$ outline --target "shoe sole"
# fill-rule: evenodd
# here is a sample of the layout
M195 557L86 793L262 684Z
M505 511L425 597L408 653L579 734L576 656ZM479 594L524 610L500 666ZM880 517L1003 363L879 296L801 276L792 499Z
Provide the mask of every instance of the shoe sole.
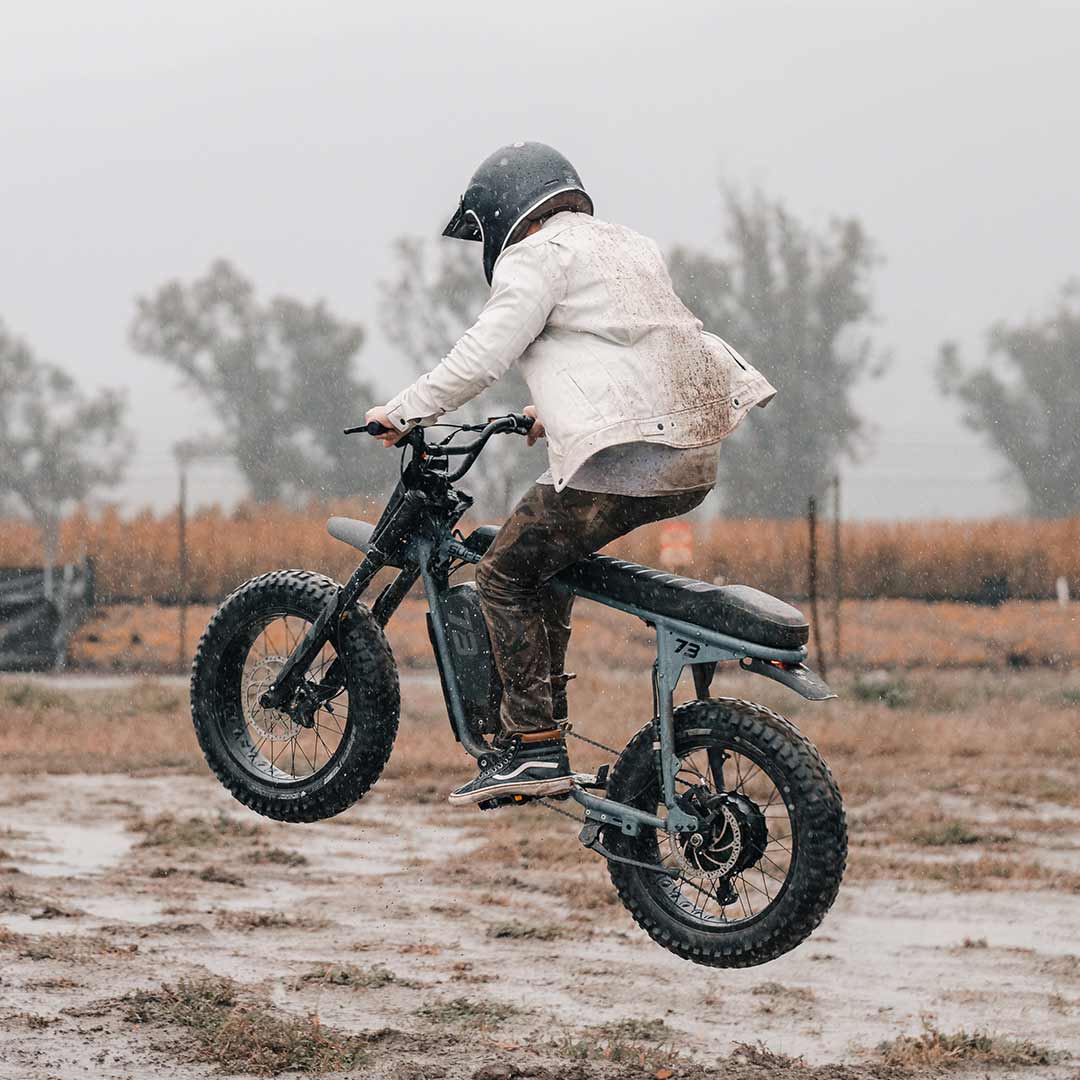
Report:
M526 795L536 797L570 792L575 785L575 776L564 776L550 780L538 780L516 785L511 789L509 785L494 785L486 789L477 789L462 796L452 792L448 797L448 802L452 805L469 805L495 798L517 795Z

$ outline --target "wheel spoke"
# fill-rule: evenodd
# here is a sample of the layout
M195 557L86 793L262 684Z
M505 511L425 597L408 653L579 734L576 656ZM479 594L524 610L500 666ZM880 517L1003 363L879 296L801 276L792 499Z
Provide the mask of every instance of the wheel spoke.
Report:
M739 801L726 803L723 814L714 814L703 844L689 858L688 837L675 836L659 829L656 833L655 862L671 871L670 878L649 878L662 885L666 905L674 904L680 918L696 923L722 923L730 927L755 918L776 903L785 888L794 866L793 843L794 823L777 781L770 775L770 764L728 744L707 739L681 752L674 777L679 790L704 787L706 800L724 792L737 797ZM741 837L742 844L755 843L751 829L763 829L764 850L748 865L725 878L720 876L723 863ZM656 812L664 810L662 800L657 799Z

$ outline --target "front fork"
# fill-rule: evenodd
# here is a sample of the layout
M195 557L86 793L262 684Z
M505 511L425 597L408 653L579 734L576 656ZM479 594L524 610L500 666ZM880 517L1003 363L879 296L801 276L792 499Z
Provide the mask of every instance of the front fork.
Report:
M379 571L391 562L404 568L377 600L374 613L383 626L416 578L418 572L412 565L416 544L411 535L428 502L422 493L410 490L405 494L387 520L385 511L372 536L373 543L359 567L317 618L295 650L289 656L275 680L259 700L263 708L290 711L303 724L306 694L299 693L302 679L326 642L337 639L338 622L348 613ZM345 681L339 654L324 678L327 690ZM407 546L402 543L403 537L410 537ZM395 552L394 559L383 552Z
M321 612L297 647L289 656L272 685L260 696L259 703L263 708L288 710L295 696L302 674L308 670L325 644L335 638L338 621L349 610L385 563L379 552L372 550L331 602Z

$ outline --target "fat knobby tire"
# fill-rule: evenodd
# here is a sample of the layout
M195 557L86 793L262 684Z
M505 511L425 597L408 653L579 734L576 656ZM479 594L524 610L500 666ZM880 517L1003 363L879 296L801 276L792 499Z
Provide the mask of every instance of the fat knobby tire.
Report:
M803 942L820 923L836 897L845 866L847 849L846 823L840 795L829 770L814 746L788 721L765 707L736 699L691 700L675 710L676 750L698 745L702 737L712 737L733 749L765 760L784 797L794 828L793 865L784 892L755 919L707 928L678 917L658 896L659 876L631 865L609 862L609 872L620 899L637 923L660 945L686 960L714 967L747 967L771 961ZM622 752L611 773L606 797L654 812L660 799L652 723L642 727ZM650 862L656 859L655 834L646 829L633 839L606 828L605 844L618 854Z
M213 773L237 800L261 815L284 822L313 822L339 814L361 798L374 784L388 760L397 731L400 705L398 677L393 655L380 625L366 608L358 605L340 621L337 649L345 662L349 707L344 736L329 763L309 777L291 782L275 782L258 777L231 751L223 732L243 723L239 683L249 644L245 637L260 618L284 612L313 622L340 587L332 579L312 571L280 570L251 579L233 592L215 613L201 639L195 656L191 684L192 717L200 746Z

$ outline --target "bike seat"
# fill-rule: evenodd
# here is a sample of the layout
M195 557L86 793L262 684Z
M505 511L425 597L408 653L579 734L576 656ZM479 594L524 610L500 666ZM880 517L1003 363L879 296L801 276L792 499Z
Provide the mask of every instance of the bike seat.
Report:
M593 554L561 572L556 579L579 591L588 592L697 625L743 640L777 649L794 650L806 644L809 638L809 624L798 609L762 591L743 585L717 585L668 573L608 556ZM495 526L482 526L469 535L464 544L481 555L488 548L499 531Z
M809 637L809 624L798 609L762 591L743 585L722 586L684 577L603 555L592 555L563 571L558 577L577 591L583 590L713 630L743 640L778 649L795 650L806 644Z

